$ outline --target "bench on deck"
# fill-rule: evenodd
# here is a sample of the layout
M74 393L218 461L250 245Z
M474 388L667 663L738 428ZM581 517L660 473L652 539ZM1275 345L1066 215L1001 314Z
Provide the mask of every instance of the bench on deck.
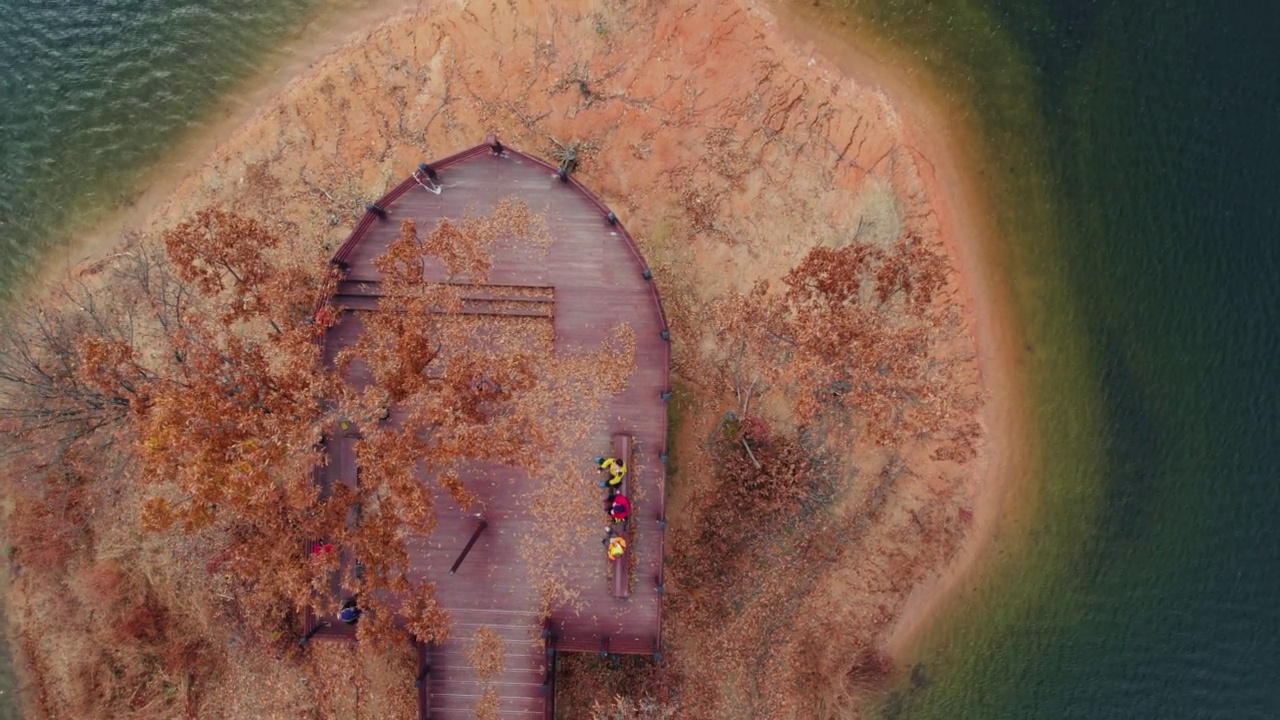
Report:
M627 598L630 594L629 571L631 548L629 531L630 520L636 512L635 503L629 490L630 482L635 473L632 455L632 436L620 433L613 436L613 456L625 465L627 471L617 491L632 501L631 512L627 519L615 526L615 530L621 536L626 539L628 543L622 556L612 562L612 593L614 597Z
M354 491L359 481L359 468L356 445L361 436L358 428L349 424L332 429L321 438L319 446L327 448L331 464L326 468L316 467L314 482L327 496L333 492L332 483L339 483L347 486ZM332 614L322 616L317 613L314 606L308 606L304 621L304 640L309 642L312 637L354 640L356 636L356 627L340 621ZM359 560L347 548L338 546L340 558L339 569L332 574L329 580L331 599L342 600L350 595L342 586L341 581L348 567L358 577L361 572ZM356 504L348 508L345 518L346 527L354 527L361 522L361 507ZM305 546L306 555L309 559L321 546L334 542L329 538L308 541Z

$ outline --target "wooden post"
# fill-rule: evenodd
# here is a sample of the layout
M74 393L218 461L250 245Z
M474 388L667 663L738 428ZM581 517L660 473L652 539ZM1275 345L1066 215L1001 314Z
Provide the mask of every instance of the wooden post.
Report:
M478 540L481 534L487 527L487 521L481 520L479 525L455 562L448 573L454 575L473 547Z
M556 636L550 632L550 619L544 622L544 632L547 636L546 645L546 669L543 684L543 690L545 694L544 707L544 720L555 720L556 674L556 665L557 659Z
M542 632L544 642L547 661L546 670L544 675L543 686L544 691L550 692L554 686L554 678L556 651L556 638L551 630L551 620L548 618L544 620Z

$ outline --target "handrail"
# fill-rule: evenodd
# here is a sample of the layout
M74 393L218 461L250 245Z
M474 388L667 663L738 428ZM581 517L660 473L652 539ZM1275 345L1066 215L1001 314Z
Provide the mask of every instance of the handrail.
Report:
M481 520L476 529L449 571L449 575L454 575L475 545L483 532L488 526L487 521Z
M415 688L419 712L419 720L428 720L430 713L430 695L427 681L430 672L429 655L429 649L426 643L414 641L418 662L418 670L415 679Z
M665 390L670 391L671 346L669 325L662 301L658 293L656 284L649 273L647 278L653 302L658 314L665 341L664 348L663 385ZM658 587L664 587L665 567L661 560L665 551L665 490L666 470L664 462L657 500L659 574L657 580ZM612 212L606 204L588 188L571 175L560 176L564 183L580 193L607 218ZM615 214L612 224L626 244L643 272L650 270L636 242ZM504 154L514 155L540 166L554 174L559 174L559 167L539 158L509 147L504 147ZM668 458L669 413L664 413L661 457ZM660 592L657 611L658 625L658 635L661 636L663 605ZM490 147L482 144L481 149Z
M381 217L366 208L365 213L331 260L332 263L345 263L353 250L368 229ZM463 160L491 150L490 146L482 144L455 154L430 165L433 170L438 171ZM374 205L386 208L410 189L418 184L415 171L408 178L380 198Z

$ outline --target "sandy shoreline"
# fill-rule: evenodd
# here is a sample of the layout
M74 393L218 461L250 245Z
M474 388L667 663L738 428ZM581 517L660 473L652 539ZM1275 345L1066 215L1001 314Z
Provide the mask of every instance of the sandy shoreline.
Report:
M869 206L870 190L898 193L911 206L919 183L957 277L964 321L976 347L977 393L985 399L980 419L986 439L981 454L964 468L965 486L948 500L966 496L973 520L947 563L922 550L911 573L926 573L905 596L863 587L850 596L880 598L893 609L890 623L870 620L864 607L851 611L894 658L904 659L939 614L977 574L999 528L1014 477L1027 465L1016 444L1023 409L1014 308L1001 278L981 194L958 147L972 146L947 119L920 78L855 46L817 19L743 0L747 12L695 3L679 19L642 17L645 11L600 10L589 19L558 8L538 17L535 31L564 44L554 71L581 66L582 77L552 88L553 76L519 87L524 75L537 78L544 46L524 47L518 15L535 9L446 12L423 0L372 0L355 10L326 10L313 27L266 63L269 69L236 90L211 121L185 139L138 184L146 189L132 207L106 217L50 270L64 270L109 253L124 230L157 227L204 203L261 204L251 211L315 240L330 242L346 233L349 214L418 162L474 144L490 128L523 149L548 155L554 138L597 137L602 147L584 163L583 181L619 208L619 215L642 243L670 307L690 310L673 318L682 373L706 363L697 331L714 296L747 288L753 279L785 270L826 234L841 231ZM632 31L654 33L639 70L609 70L620 50L583 51L584 44ZM773 177L796 146L835 167ZM487 75L450 66L456 46L470 49L464 61L483 67L487 52L518 70ZM751 66L759 57L778 63L762 77L719 78L724 67ZM771 135L741 126L755 110L733 92L754 92ZM511 49L480 47L480 38L510 33ZM723 217L702 227L691 218L706 206ZM389 18L428 7L434 11L403 24ZM251 177L266 177L277 185L269 191L244 185ZM848 158L838 147L860 132L862 140ZM870 551L892 553L892 542L871 539ZM706 40L706 27L724 28L724 40ZM668 170L684 184L674 188L661 177ZM891 155L909 169L882 168ZM707 122L720 123L721 134L707 134ZM488 95L505 98L505 105L480 101ZM799 96L789 81L797 78L806 84ZM808 226L794 239L789 231L804 221ZM393 132L389 117L408 118ZM402 126L426 126L420 137ZM527 122L545 110L543 125Z
M965 310L966 320L975 333L982 387L987 397L982 413L987 443L975 476L973 525L957 557L944 570L912 591L887 637L886 648L893 657L903 659L958 593L978 580L984 558L1000 528L1001 515L1008 509L1017 477L1030 467L1030 459L1019 449L1026 410L1017 319L1008 283L998 275L1000 262L995 245L995 225L971 168L975 153L963 158L960 147L980 148L969 127L948 121L940 91L927 86L927 76L877 55L868 42L857 44L857 32L843 26L836 13L797 9L794 5L775 3L779 27L799 45L849 78L882 88L904 120L917 155L927 170L921 174L943 227L942 240L959 268L959 282L969 303Z

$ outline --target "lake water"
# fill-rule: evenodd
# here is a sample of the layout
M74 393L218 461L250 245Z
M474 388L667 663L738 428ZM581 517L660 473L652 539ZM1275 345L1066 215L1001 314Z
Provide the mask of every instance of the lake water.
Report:
M980 169L995 211L1028 345L1039 467L1032 480L1038 509L1016 552L997 560L990 580L930 638L919 669L880 708L885 718L1280 718L1280 439L1280 231L1280 8L1273 4L1104 0L936 3L886 0L850 3L843 11L911 51L959 106L971 109L984 142Z
M270 45L297 33L320 0L0 0L0 184L0 274L8 288L36 254L66 239L58 235L98 211L125 206L134 200L142 170L199 122L218 97L251 72Z
M1267 718L1280 716L1280 543L1275 532L1280 511L1280 299L1277 230L1280 202L1280 12L1274 4L1090 0L867 0L841 9L927 66L954 103L968 109L980 137L983 186L991 198L1029 352L1034 422L1027 439L1038 448L1033 526L1020 543L996 562L988 581L929 637L918 671L878 711L886 718ZM275 41L291 36L314 8L310 0L0 0L0 274L10 286L77 216L130 203L142 170L194 124Z

